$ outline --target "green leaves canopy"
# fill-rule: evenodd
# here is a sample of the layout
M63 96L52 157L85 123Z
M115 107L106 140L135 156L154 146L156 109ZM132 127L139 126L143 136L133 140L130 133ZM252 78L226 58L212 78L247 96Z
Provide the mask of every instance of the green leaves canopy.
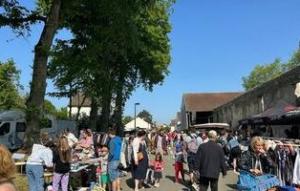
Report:
M245 90L249 90L259 86L266 82L275 78L279 76L283 73L296 67L300 65L300 50L299 48L293 55L290 60L286 63L282 63L280 59L275 59L273 63L269 64L261 65L256 65L255 67L248 76L242 78L243 84L242 84Z
M24 102L23 98L19 95L18 88L22 88L19 84L19 79L20 71L18 71L13 60L9 60L5 62L0 62L0 109L22 108L24 108Z

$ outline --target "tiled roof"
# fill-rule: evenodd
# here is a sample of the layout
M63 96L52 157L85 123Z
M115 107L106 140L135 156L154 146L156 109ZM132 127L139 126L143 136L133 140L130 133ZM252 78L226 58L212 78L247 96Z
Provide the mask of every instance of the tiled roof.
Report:
M186 111L190 111L192 112L196 111L201 112L212 111L216 108L228 102L241 95L242 95L242 92L225 92L223 93L188 93L183 95L183 102Z

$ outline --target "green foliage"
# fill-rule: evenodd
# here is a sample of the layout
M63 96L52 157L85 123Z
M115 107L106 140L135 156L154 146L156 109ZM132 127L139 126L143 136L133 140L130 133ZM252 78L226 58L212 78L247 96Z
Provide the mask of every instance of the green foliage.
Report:
M68 119L68 114L67 107L62 107L58 109L48 100L45 100L44 103L44 114L49 114L54 116L58 119Z
M129 116L124 116L122 120L123 125L124 125L128 123L133 120L133 117Z
M151 123L152 123L152 115L146 110L142 110L142 111L138 113L137 117L139 117L145 120L146 122Z
M18 70L17 69L13 60L9 60L5 62L0 62L0 109L22 108L24 108L24 99L19 95L18 88L22 88L19 83L19 79L20 71Z
M63 107L61 108L56 111L56 115L57 119L65 120L69 119L68 116L68 112L67 107Z
M44 100L44 104L43 109L45 114L49 114L54 115L56 114L56 107L48 100Z
M119 99L117 103L122 108L134 89L140 85L144 86L148 90L152 90L153 86L157 84L161 84L168 73L168 68L170 61L170 48L168 34L171 30L171 26L169 22L170 9L173 1L165 0L155 0L149 1L133 0L129 1L119 0L105 0L101 1L92 0L81 2L78 7L73 7L73 14L70 14L65 17L65 25L72 33L74 38L70 40L59 40L52 50L52 57L49 67L48 75L62 94L69 96L79 91L90 97L96 98L101 103L103 111L110 111L103 109L107 103L111 101L112 96L115 100L117 94ZM119 106L117 111L122 112Z
M295 67L300 65L300 49L298 49L293 55L291 59L285 64L285 69L288 70L295 68Z
M300 65L300 49L298 49L287 63L282 63L280 59L275 59L273 63L262 65L256 65L255 67L248 76L244 77L242 77L243 84L242 84L245 90L249 90L259 86L268 81L273 79L290 70Z
M261 85L267 81L271 80L277 77L283 73L283 66L280 60L281 59L275 59L273 63L264 65L257 65L250 74L249 76L245 77L242 78L243 82L243 87L247 90L249 90Z

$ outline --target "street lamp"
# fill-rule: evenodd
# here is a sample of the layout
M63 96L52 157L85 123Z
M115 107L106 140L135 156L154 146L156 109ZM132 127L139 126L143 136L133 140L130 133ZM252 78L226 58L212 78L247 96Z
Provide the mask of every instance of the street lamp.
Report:
M139 103L134 103L134 129L136 129L136 106L141 104Z

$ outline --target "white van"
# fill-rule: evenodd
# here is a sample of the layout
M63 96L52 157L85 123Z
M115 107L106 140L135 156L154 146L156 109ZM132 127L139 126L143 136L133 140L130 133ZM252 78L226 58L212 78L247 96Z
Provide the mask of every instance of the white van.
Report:
M25 113L21 111L15 110L7 110L9 111L4 111L0 113L0 144L4 144L5 145L10 149L12 150L20 148L23 144L24 136L25 138L25 133L27 126L26 127ZM49 123L48 127L44 128L41 129L41 132L48 132L50 136L50 137L54 137L58 135L64 130L68 128L70 131L76 135L78 134L77 130L76 123L75 121L67 120L57 120L52 116L48 115L45 117L49 120L48 125Z

